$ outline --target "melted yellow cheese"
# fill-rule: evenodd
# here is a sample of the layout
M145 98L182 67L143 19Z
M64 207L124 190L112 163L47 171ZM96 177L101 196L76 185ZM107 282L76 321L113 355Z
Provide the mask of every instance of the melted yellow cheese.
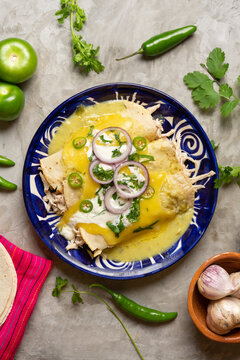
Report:
M98 234L102 235L110 246L114 246L113 249L106 251L107 256L112 259L123 261L137 260L154 255L169 248L184 232L187 228L191 220L193 213L192 209L182 214L177 214L174 209L165 208L160 200L160 196L164 182L167 179L169 171L174 174L174 168L178 171L180 167L176 159L176 163L166 164L165 168L159 171L156 165L149 166L150 184L155 190L154 196L150 199L140 199L140 218L136 223L132 223L123 230L118 237L107 227L100 226L95 223L80 223L76 226L83 228L90 234ZM90 125L94 125L94 129L99 130L109 127L120 127L126 130L132 138L138 135L139 125L131 118L120 115L123 108L123 103L119 102L104 103L84 108L80 108L66 121L62 125L53 139L49 147L49 155L63 148L63 160L66 168L66 172L69 173L75 170L81 173L84 179L83 188L79 200L65 212L58 226L59 230L68 223L70 219L79 209L79 205L83 199L91 199L95 197L96 190L100 187L98 183L94 182L89 174L88 168L90 163L88 157L89 146L85 146L81 149L75 149L72 144L73 139L77 137L86 137L90 129ZM159 222L151 229L138 232L132 232L139 228L143 228L148 226L157 221ZM140 154L149 154L148 147ZM162 154L156 154L157 158ZM90 142L92 138L87 137Z

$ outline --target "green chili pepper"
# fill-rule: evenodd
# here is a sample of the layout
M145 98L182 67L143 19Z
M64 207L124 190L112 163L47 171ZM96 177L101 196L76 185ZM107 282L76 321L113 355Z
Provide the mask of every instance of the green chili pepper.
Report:
M88 140L84 137L78 137L74 139L72 143L73 143L74 148L79 149L83 148L85 145L87 141Z
M144 150L146 148L147 142L146 138L142 137L135 137L133 140L133 144L136 149L140 151Z
M17 189L17 185L11 182L10 182L2 177L0 175L0 188L6 190L13 191Z
M91 201L89 200L83 200L80 204L80 210L85 213L88 213L92 211L93 207L93 205Z
M145 321L158 323L159 322L164 322L172 320L177 317L178 313L176 312L163 312L142 306L131 300L123 295L111 290L100 284L92 284L88 287L92 288L93 287L99 287L103 289L109 293L112 297L115 303L121 307L124 310L135 317Z
M148 57L152 57L157 56L169 50L177 45L183 41L196 31L197 27L193 25L189 25L184 27L168 31L155 36L144 42L139 50L127 56L117 59L117 61L125 59L138 54L142 54Z
M5 157L0 155L0 165L3 166L14 166L15 164L15 162Z
M77 188L81 187L83 183L83 179L81 175L77 172L73 172L75 173L71 173L68 177L68 184L73 188Z
M154 196L155 192L154 188L150 185L149 185L142 196L143 199L150 199Z

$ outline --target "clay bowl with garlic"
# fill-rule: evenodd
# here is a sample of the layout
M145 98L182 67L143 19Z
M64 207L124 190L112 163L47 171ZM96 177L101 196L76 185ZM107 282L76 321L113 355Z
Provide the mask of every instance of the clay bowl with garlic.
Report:
M227 343L240 343L240 328L235 328L230 332L223 335L219 335L215 333L208 328L206 320L207 314L207 308L210 300L207 299L199 292L197 283L199 278L203 271L211 265L218 265L225 269L229 274L240 271L240 253L232 252L228 252L224 253L218 254L204 262L196 272L192 279L189 287L188 298L188 310L191 317L194 323L201 333L210 339L218 342Z

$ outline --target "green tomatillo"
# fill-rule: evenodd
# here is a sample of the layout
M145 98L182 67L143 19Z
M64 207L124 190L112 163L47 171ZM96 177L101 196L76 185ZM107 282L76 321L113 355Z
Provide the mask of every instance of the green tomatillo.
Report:
M11 84L3 82L0 82L0 120L5 121L10 121L14 120L19 117L20 114L24 106L24 95L22 91L18 86Z
M7 38L7 39L0 41L0 79L12 83L17 84L25 81L29 79L34 73L36 69L37 65L37 55L35 51L31 45L27 41L17 38Z

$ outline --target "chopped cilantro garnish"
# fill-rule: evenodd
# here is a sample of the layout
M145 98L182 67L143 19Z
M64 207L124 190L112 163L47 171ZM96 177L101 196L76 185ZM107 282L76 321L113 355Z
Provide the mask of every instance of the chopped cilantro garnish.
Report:
M127 142L125 141L121 141L120 137L120 133L118 130L118 132L114 134L114 136L116 140L119 144L119 146L121 146Z
M159 222L159 220L158 220L153 223L145 227L139 227L132 232L135 233L145 230L152 229L155 224Z
M138 221L140 216L140 200L139 198L135 198L133 201L132 205L130 209L130 211L126 217L130 223L133 223Z
M93 133L94 125L91 125L90 127L89 134L88 132L87 137L93 137Z
M115 236L118 238L120 233L125 229L125 227L122 220L123 216L124 215L121 215L119 221L118 225L117 223L116 225L109 221L105 224L109 227L110 230L114 232Z
M112 140L108 140L104 138L104 135L103 135L99 136L99 137L103 143L112 143Z
M122 154L118 148L116 148L116 149L112 151L112 158L121 156Z
M102 181L107 181L113 178L114 172L112 169L106 170L104 170L98 163L93 169L93 173L97 178L98 179Z

